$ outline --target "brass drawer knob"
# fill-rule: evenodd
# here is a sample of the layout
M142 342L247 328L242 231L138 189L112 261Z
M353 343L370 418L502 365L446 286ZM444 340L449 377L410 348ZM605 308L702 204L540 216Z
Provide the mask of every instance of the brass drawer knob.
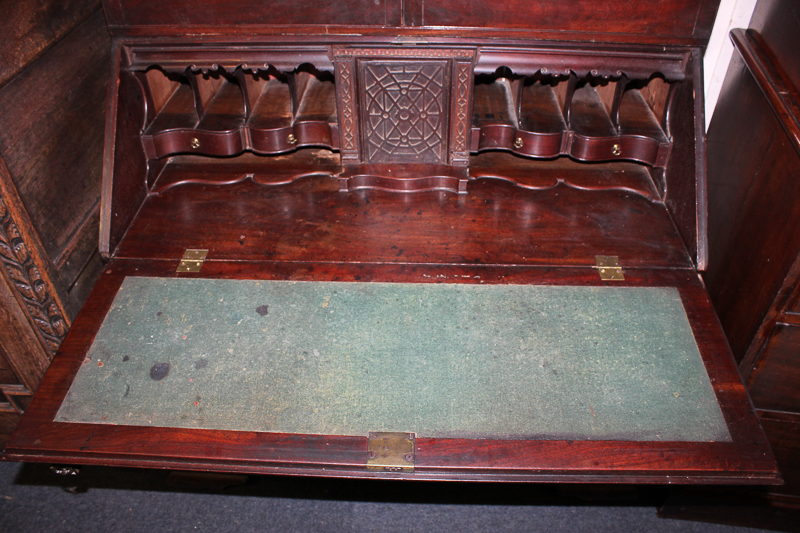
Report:
M196 149L200 147L200 141L196 138L192 138L190 142L190 146L194 149Z
M287 142L291 145L293 145L297 143L297 139L293 134L289 134L287 138Z
M621 155L621 148L619 144L614 144L611 151L614 156L618 156Z
M518 149L522 148L524 143L522 138L518 137L517 137L514 143L514 147Z

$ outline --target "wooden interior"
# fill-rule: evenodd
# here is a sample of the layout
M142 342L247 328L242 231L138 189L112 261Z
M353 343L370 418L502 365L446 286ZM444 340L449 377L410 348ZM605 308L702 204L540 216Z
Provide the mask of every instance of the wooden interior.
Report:
M565 265L592 267L596 255L616 254L627 267L693 269L693 265L663 203L658 202L646 172L634 165L619 163L601 170L558 159L536 168L547 175L540 179L538 190L523 190L507 180L481 179L472 184L467 195L459 195L448 191L419 193L403 196L391 192L363 190L348 194L339 192L337 180L329 176L337 167L336 159L323 151L309 149L265 161L255 155L210 164L197 156L176 158L166 166L114 256L118 258L179 259L187 248L208 248L209 259L222 260L394 263L413 264ZM493 171L488 176L522 173L517 158L490 153L473 158ZM290 185L282 185L281 174L289 164L293 174L302 162L307 174ZM172 217L168 234L162 234L165 212ZM230 210L248 218L229 217Z
M108 264L7 449L8 458L20 460L325 476L468 480L751 484L780 483L780 477L699 274L707 264L705 156L701 56L718 2L702 0L662 0L656 9L580 2L583 11L549 1L532 6L512 2L499 11L478 0L466 11L445 0L434 5L386 0L368 9L338 4L302 12L282 1L261 5L204 1L185 11L180 2L167 0L156 10L142 0L108 0L104 6L114 41L103 167L100 250ZM55 414L125 276L150 276L327 281L531 284L674 287L679 291L712 387L731 435L731 442L662 442L457 439L417 438L414 471L367 470L367 438L101 425L53 422ZM199 275L175 272L186 249L209 250ZM596 256L618 256L625 281L600 280Z
M270 66L262 70L238 68L230 73L223 69L198 71L164 72L156 66L138 74L148 105L148 116L142 141L148 158L157 159L179 153L197 153L220 156L236 155L248 149L256 153L270 154L294 151L298 146L321 145L335 149L338 145L335 98L332 76L302 68L283 74ZM250 147L241 141L247 138L252 139Z
M413 191L444 190L465 193L476 178L498 178L532 189L553 187L553 178L535 168L549 169L553 161L612 162L641 162L633 176L610 172L605 179L567 178L563 184L636 191L666 206L696 265L703 269L706 259L703 145L696 121L685 121L687 114L702 113L697 100L689 98L699 66L692 52L678 49L632 53L614 52L590 69L587 48L531 49L526 55L517 48L473 47L460 40L436 49L390 49L378 42L369 47L307 43L298 48L264 43L243 54L221 44L202 51L175 46L136 44L119 49L120 89L126 96L112 100L110 110L130 98L141 99L137 117L109 118L116 130L116 143L131 144L138 171L107 160L106 189L108 200L103 216L100 251L110 256L150 187L172 186L181 180L167 167L191 154L229 158L207 162L220 168L235 168L240 160L258 176L279 172L281 179L260 177L256 181L283 182L309 174L303 147L326 148L330 154L340 153L340 164L318 169L338 178L342 190L375 189ZM395 156L372 151L378 140L372 138L373 104L359 96L360 79L370 68L397 65L398 54L409 54L412 68L440 67L445 84L435 120L409 123L410 132L435 127L436 142L414 157L404 154L401 165L386 166ZM375 127L386 128L401 141L405 134L391 126L405 111L386 109ZM241 177L206 174L189 179L228 182ZM138 185L136 175L146 167L147 186ZM119 191L128 186L136 189L135 197ZM327 49L335 56L333 62L320 51ZM261 156L288 154L276 160Z

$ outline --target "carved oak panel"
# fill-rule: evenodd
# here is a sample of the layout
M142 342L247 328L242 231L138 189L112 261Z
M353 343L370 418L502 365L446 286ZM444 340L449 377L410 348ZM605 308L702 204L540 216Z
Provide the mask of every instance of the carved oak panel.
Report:
M449 119L450 61L359 61L362 103L361 124L363 135L363 159L369 163L447 163L447 140Z

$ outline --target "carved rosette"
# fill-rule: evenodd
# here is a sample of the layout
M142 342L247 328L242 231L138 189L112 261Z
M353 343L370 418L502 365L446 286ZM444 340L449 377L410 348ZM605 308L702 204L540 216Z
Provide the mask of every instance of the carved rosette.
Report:
M0 197L0 259L40 334L50 355L54 355L65 335L68 328L45 284L18 229L4 200Z

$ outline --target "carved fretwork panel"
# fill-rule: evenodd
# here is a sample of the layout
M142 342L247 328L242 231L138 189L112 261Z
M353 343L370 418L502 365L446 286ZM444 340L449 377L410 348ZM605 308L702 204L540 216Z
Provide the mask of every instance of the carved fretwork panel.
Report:
M339 121L341 160L346 169L341 178L345 190L351 187L346 181L356 175L364 177L373 186L380 188L393 188L386 180L399 179L404 170L390 165L424 164L437 166L428 168L431 175L461 183L457 188L461 193L468 175L466 169L469 160L470 144L474 49L420 48L360 48L343 46L333 48ZM399 187L405 191L428 187L441 188L441 182L434 185L420 181L418 185ZM370 172L381 172L381 185L366 178ZM424 178L417 169L406 178Z
M363 135L363 160L368 163L447 163L447 127L449 115L449 61L360 61L359 66L362 102L361 124Z

